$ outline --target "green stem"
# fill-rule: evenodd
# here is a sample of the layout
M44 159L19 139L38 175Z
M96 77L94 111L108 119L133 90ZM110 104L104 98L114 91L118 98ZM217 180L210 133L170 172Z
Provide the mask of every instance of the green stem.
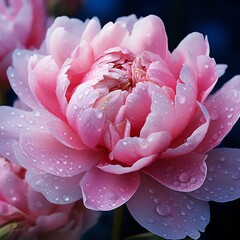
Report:
M122 214L123 210L122 207L120 207L116 209L115 208L114 213L113 227L112 234L112 240L120 240L121 226L122 218Z

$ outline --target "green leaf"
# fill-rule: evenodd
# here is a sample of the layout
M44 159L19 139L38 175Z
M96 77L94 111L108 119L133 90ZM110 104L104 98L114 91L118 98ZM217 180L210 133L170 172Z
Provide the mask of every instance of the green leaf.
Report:
M1 227L0 230L0 239L3 240L9 240L9 238L11 234L17 227L18 226L17 223L11 223L7 224Z

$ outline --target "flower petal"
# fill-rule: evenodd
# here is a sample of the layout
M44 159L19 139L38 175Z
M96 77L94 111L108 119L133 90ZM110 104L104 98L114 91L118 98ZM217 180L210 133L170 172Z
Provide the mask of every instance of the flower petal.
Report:
M206 177L207 172L207 168L205 162L206 156L194 153L189 153L189 154L178 157L167 159L160 159L156 161L152 164L144 169L145 174L146 173L167 187L173 190L184 192L189 192L194 190L200 187L203 183Z
M231 129L235 123L236 123L240 116L240 76L236 76L229 81L217 92L206 100L205 105L210 115L211 120L210 123L209 128L206 135L203 140L196 150L203 153L208 151L218 145Z
M96 168L93 168L85 174L80 183L82 189L84 205L88 208L94 210L101 210L103 211L115 209L125 203L135 192L139 184L139 177L138 173L131 173L123 175L117 175L105 172Z
M10 67L7 71L8 77L12 88L21 100L31 108L39 107L40 105L39 103L33 94L30 88L28 81L28 69L27 67L29 58L33 55L32 51L25 50L21 50L17 49L19 50L15 50L12 56L12 67Z
M28 157L29 161L34 165L46 172L59 176L64 177L71 177L75 175L85 171L89 169L99 161L103 159L102 152L96 152L89 150L78 150L70 148L64 145L55 139L52 135L48 133L36 132L30 132L20 136L20 145L24 154Z
M240 198L240 190L239 186L240 182L240 149L221 148L219 149L214 149L207 153L208 155L206 162L208 170L206 179L201 187L193 192L189 193L192 196L197 198L201 200L208 201L225 202L234 200Z
M203 202L191 197L184 193L173 191L163 186L160 183L142 174L141 179L141 183L137 191L132 198L128 201L127 206L133 217L145 228L152 233L168 239L182 239L189 235L192 239L197 239L201 236L198 230L204 231L207 224L208 224L210 217L209 207L207 202Z
M149 51L160 55L161 58L165 60L167 56L168 51L167 48L167 37L164 25L162 21L159 17L153 15L149 15L149 16L140 19L134 24L131 32L129 38L124 39L126 40L123 44L123 45L136 55L140 54L144 51ZM144 30L144 35L143 32L143 28Z
M46 199L52 203L57 204L68 204L76 201L82 198L81 190L79 186L79 183L83 175L82 173L71 177L70 178L64 177L58 177L51 174L46 173L44 174L37 174L27 170L26 175L26 179L30 186L38 192L42 193L46 198Z
M21 134L25 133L29 131L39 130L46 131L46 119L49 119L49 115L42 111L37 111L29 112L10 107L5 106L1 106L0 109L1 112L0 117L0 154L6 158L16 163L17 163L17 159L14 155L12 145L14 141L18 141Z

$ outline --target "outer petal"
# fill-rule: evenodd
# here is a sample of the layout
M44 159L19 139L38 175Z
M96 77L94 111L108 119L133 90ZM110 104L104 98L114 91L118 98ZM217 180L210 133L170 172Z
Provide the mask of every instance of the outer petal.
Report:
M192 239L197 239L201 236L198 230L204 231L207 224L208 224L210 217L209 207L207 202L203 202L191 197L185 193L181 193L170 190L152 179L144 175L145 176L141 176L141 184L137 191L127 204L129 210L133 217L144 227L151 232L167 239L181 239L189 235Z
M207 156L193 153L189 153L189 154L182 156L169 159L160 159L156 161L151 165L144 169L144 173L145 172L152 177L167 187L174 190L184 192L189 192L194 190L200 187L203 183L206 177L207 172L207 168L205 162L206 157Z
M91 170L86 172L80 183L82 189L83 197L84 204L87 208L95 210L111 210L116 208L120 206L126 202L135 192L139 184L139 177L138 173L131 173L123 175L118 175L107 173L96 168L94 168Z
M101 152L96 152L89 150L76 150L63 145L54 138L51 134L38 132L36 131L21 135L20 140L20 145L24 154L26 155L31 163L40 169L49 173L63 177L71 177L75 175L85 171L89 169L99 161L102 160L103 157Z
M29 57L30 58L34 53L32 51L24 50L15 50L12 56L13 60L12 65L13 66L9 68L7 72L10 84L14 91L24 103L28 105L31 108L39 107L40 105L39 103L33 94L29 86L28 79L28 67L27 69Z
M240 116L240 76L236 76L226 83L218 92L211 96L207 99L205 105L210 115L211 120L209 128L205 137L197 149L200 152L206 152L218 145L231 129L235 123L236 123Z
M69 178L65 177L64 178L55 176L47 173L45 174L40 175L27 170L26 175L26 179L30 186L36 190L37 192L41 192L46 198L46 199L52 203L57 204L68 204L76 201L82 198L81 189L80 191L79 183L83 175L83 174L76 175Z
M20 134L23 134L29 131L39 130L46 131L46 123L49 118L49 115L42 111L38 111L28 112L13 108L4 106L1 106L0 109L1 112L0 117L0 154L6 158L16 163L17 163L16 157L14 156L13 151L12 145L14 141L19 141Z
M189 193L192 196L205 201L211 201L222 202L231 201L236 199L240 197L240 190L239 186L240 182L240 149L233 149L223 148L221 149L214 149L208 152L208 157L206 162L208 169L207 175L206 179L201 187L193 192Z

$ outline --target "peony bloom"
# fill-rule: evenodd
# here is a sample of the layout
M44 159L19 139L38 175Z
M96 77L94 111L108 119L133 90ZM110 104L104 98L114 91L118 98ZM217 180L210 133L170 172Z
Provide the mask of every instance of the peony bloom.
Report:
M238 149L212 149L219 144L239 118L240 112L240 77L236 76L213 95L208 96L219 78L225 71L226 65L216 65L215 60L209 57L209 45L207 39L198 33L189 34L172 53L168 51L166 31L160 18L152 15L139 19L132 15L117 19L115 23L110 22L101 29L98 19L94 18L85 22L65 17L57 18L48 31L44 43L39 51L16 50L13 56L13 65L8 71L9 80L13 89L26 106L25 110L4 106L0 107L0 153L15 163L21 164L26 170L26 180L36 191L41 192L51 203L64 204L75 202L82 198L86 207L95 210L113 210L126 202L132 215L140 224L153 233L169 239L179 239L188 236L197 239L205 228L210 218L208 201L226 202L240 197L240 165Z
M8 239L34 239L38 240L42 239L46 240L57 239L74 239L78 240L81 234L96 223L98 217L98 213L86 209L83 205L81 201L66 205L58 205L48 202L42 194L32 189L25 180L24 177L25 169L13 164L3 158L0 158L0 229L7 226L12 227L12 231L8 232Z
M39 47L44 37L45 31L45 22L46 18L43 0L2 0L0 3L0 81L7 82L6 70L9 65L11 65L11 56L13 51L17 48L26 48Z

